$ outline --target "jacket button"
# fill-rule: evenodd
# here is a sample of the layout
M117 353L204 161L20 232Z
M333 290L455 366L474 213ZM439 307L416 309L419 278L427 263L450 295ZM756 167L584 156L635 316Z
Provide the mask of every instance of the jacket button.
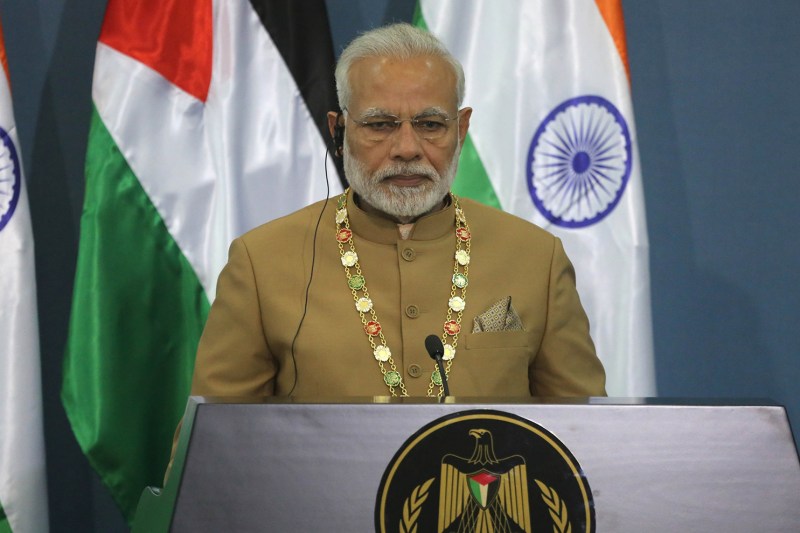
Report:
M417 318L419 315L419 310L417 306L415 305L410 305L406 307L405 312L406 316L413 319L413 318Z
M416 252L411 248L406 248L402 250L401 255L403 259L410 262L410 261L414 261L416 257Z
M417 378L421 376L422 374L422 369L419 365L415 364L411 364L408 368L408 372L409 376L413 378Z

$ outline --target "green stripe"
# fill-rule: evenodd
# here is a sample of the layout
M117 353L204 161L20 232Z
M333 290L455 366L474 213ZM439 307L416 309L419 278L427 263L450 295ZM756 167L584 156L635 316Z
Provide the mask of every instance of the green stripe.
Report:
M7 519L6 515L1 503L0 504L0 533L13 533Z
M501 210L501 204L472 140L471 136L467 133L462 149L459 162L459 166L453 186L453 192L457 195L472 199ZM413 18L413 25L429 31L429 29L422 13L420 1L416 2Z
M501 204L497 196L486 171L475 148L469 133L465 139L460 157L459 166L453 186L453 190L455 194L475 200L498 209L502 209Z
M131 522L142 490L147 486L161 486L175 428L182 415L189 392L196 348L210 306L199 280L94 109L86 158L86 187L73 300L64 366L62 400L78 443L120 507L126 519Z
M417 0L415 4L415 8L414 13L412 19L412 24L427 31L430 31L423 16L421 8L421 0Z

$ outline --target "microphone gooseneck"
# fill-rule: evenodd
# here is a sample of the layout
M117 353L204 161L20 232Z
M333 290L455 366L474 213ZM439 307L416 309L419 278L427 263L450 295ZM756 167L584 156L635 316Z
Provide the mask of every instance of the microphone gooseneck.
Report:
M442 343L438 336L434 335L429 335L425 340L424 344L427 351L431 358L435 360L437 365L438 370L441 377L444 391L444 396L446 397L450 395L449 388L443 362L444 348Z

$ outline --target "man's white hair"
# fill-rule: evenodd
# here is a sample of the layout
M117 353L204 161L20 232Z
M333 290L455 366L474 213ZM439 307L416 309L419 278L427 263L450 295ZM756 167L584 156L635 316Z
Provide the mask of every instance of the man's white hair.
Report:
M465 84L463 68L458 61L435 36L426 31L406 23L398 23L367 31L352 41L343 51L337 63L335 76L339 106L343 109L347 108L350 102L351 94L349 71L354 62L367 57L386 57L406 60L414 57L427 56L439 57L451 66L456 80L456 94L457 106L461 107L463 101Z

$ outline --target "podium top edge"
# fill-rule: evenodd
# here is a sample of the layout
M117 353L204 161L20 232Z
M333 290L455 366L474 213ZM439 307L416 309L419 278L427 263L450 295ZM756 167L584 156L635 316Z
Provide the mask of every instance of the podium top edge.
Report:
M191 396L189 401L196 404L243 404L316 405L320 404L369 405L391 404L396 405L431 405L442 404L446 405L483 406L506 405L590 406L594 405L613 406L674 406L697 407L785 407L769 398L682 398L660 397L580 397L570 398L530 397L450 397L443 399L420 397L392 397L386 396L360 397L225 397Z

